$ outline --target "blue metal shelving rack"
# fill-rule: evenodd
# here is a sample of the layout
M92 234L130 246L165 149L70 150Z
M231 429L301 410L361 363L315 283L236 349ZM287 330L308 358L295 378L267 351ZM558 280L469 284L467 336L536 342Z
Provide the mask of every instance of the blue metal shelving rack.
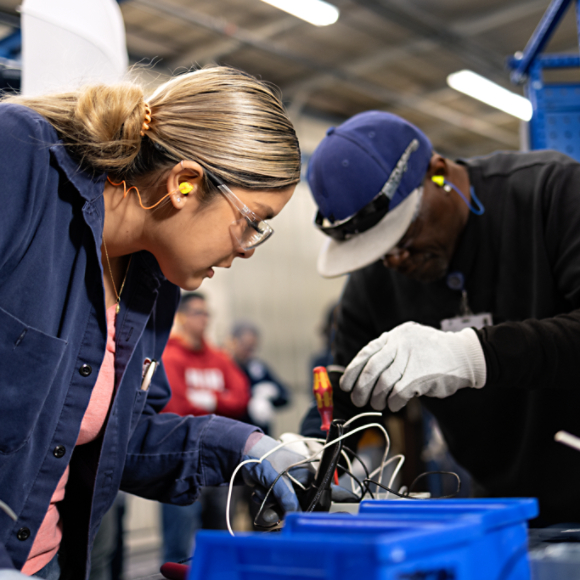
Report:
M545 83L543 72L547 69L576 69L580 72L580 54L540 54L572 2L576 5L577 26L580 40L580 0L552 0L552 1L522 53L517 54L509 59L508 66L512 69L511 80L517 84L525 83L525 93L532 103L533 115L529 125L529 149L553 149L558 150L580 161L580 83Z

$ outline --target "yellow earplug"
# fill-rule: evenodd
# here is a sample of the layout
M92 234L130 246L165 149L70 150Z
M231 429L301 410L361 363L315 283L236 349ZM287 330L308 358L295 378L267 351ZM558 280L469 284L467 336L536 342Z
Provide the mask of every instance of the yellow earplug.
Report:
M443 187L445 181L444 176L440 175L434 175L436 176L432 176L431 180L440 187Z
M188 182L184 182L179 185L179 190L183 195L187 195L193 190L193 186Z

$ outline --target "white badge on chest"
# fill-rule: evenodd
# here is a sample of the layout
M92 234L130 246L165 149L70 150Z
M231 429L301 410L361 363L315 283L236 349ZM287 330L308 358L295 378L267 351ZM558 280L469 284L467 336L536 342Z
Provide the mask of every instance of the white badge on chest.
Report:
M465 328L473 328L480 329L485 326L489 326L493 324L491 313L481 313L475 315L473 314L465 316L460 316L441 320L441 330L453 332L457 332Z
M447 284L450 289L455 290L461 290L460 315L455 317L441 320L440 326L443 331L456 332L460 331L465 328L473 328L480 329L486 326L491 326L493 323L492 314L486 312L477 314L473 314L469 306L467 292L464 287L464 279L462 274L458 272L453 272L447 276Z

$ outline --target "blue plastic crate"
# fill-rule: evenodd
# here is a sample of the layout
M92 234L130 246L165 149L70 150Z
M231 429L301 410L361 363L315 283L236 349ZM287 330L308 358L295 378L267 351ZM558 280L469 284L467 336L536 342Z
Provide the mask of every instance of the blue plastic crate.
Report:
M224 532L200 531L196 537L195 553L190 571L189 580L352 580L360 578L367 580L471 580L469 556L472 544L480 534L477 523L465 520L455 523L448 522L445 526L429 523L423 525L415 522L390 527L386 526L373 534L293 533L268 534L252 533L232 537Z
M563 55L545 55L537 58L530 71L530 81L526 86L526 93L533 106L533 116L529 124L529 144L531 149L552 149L561 151L580 162L580 83L546 83L543 78L544 71L548 69L569 68L580 68L580 57Z
M532 35L523 52L515 54L507 63L512 69L511 80L517 84L525 82L525 91L532 104L533 115L529 125L529 144L531 149L556 149L580 161L580 84L573 82L545 82L544 73L547 69L579 69L580 61L577 50L571 53L562 54L542 53L550 38L566 13L571 0L552 0L546 11ZM580 40L580 21L577 2L577 16L576 21Z
M281 535L312 534L328 534L374 536L383 533L391 534L406 533L410 530L417 530L439 532L444 532L449 526L448 520L435 521L422 518L415 518L411 520L401 520L393 518L386 518L381 515L358 515L346 513L292 513L287 515ZM481 528L480 523L476 518L467 521Z
M358 514L388 514L399 515L404 514L404 518L421 517L421 513L429 516L454 519L458 517L476 515L481 516L487 530L494 528L508 526L514 524L526 524L527 520L534 518L539 514L538 502L536 498L484 498L480 499L409 500L370 500L361 502Z
M472 580L489 580L493 578L504 580L526 580L531 576L527 548L528 539L527 530L527 520L538 516L538 504L535 498L503 498L502 499L374 501L361 502L359 517L374 517L385 521L406 522L455 522L463 519L476 520L481 533L480 537L473 543L471 561L473 565Z

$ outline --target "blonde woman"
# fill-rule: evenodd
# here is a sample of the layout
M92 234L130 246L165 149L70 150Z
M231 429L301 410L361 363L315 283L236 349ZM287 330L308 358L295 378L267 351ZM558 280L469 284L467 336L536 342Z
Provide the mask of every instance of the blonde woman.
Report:
M0 577L18 576L16 570L47 579L86 578L92 541L119 488L144 497L177 504L192 503L200 487L224 483L243 458L262 456L276 444L248 425L220 417L185 417L159 413L171 396L161 360L179 297L179 287L193 291L219 267L229 267L235 258L247 258L273 233L266 220L279 214L292 195L300 173L300 154L296 135L278 96L270 87L233 68L213 67L175 77L146 99L141 88L133 85L91 87L74 93L32 98L12 97L0 103L0 501ZM244 468L244 478L266 487L298 457L281 449L267 461ZM283 478L276 485L274 493L284 509L298 509L291 485Z

